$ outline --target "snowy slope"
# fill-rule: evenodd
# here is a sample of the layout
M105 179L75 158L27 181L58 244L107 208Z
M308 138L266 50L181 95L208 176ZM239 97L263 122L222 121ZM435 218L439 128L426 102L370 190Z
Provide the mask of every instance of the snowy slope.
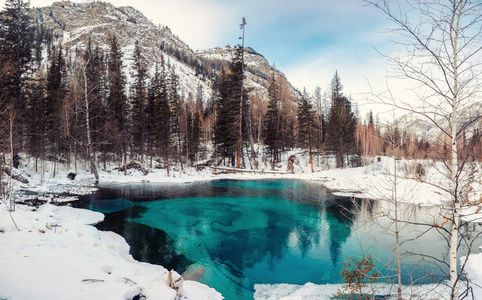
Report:
M31 14L35 20L46 28L52 30L55 45L60 42L68 54L75 55L76 49L85 48L89 37L94 45L99 45L104 51L109 51L108 38L115 34L121 46L124 57L124 71L129 81L130 75L134 45L137 40L143 49L143 53L152 73L155 63L160 61L160 56L164 56L165 61L175 72L179 76L181 89L180 94L186 98L190 95L195 98L199 85L203 88L204 102L212 96L211 80L215 74L219 74L222 68L226 68L231 59L232 48L225 47L194 52L190 47L176 36L167 26L154 24L145 17L141 12L131 7L116 7L108 3L99 2L77 3L62 1L49 6L32 10ZM268 84L268 79L273 71L268 61L261 55L248 47L245 54L246 58L246 78L245 85L251 95L256 94L261 98L266 99ZM280 71L274 71L281 76L287 82L285 77ZM292 94L296 95L297 91L291 87Z

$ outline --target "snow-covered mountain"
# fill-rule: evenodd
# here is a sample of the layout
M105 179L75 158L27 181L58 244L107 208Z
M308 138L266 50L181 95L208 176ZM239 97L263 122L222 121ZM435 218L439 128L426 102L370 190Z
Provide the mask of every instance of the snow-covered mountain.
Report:
M95 44L108 51L108 37L115 33L122 48L125 69L125 73L129 79L135 42L139 41L151 70L163 54L166 62L180 78L181 94L186 97L190 95L195 96L199 86L203 87L204 101L212 95L211 80L222 68L226 68L231 59L233 48L227 47L217 48L195 52L166 26L154 24L139 11L132 7L116 7L111 4L101 2L77 3L63 1L54 3L50 6L32 10L32 16L38 23L48 30L52 31L54 42L60 42L69 54L75 55L75 50L85 47L89 38ZM282 73L273 69L266 59L260 54L250 48L246 48L245 54L246 70L246 78L245 85L252 94L256 94L262 99L266 99L268 83L268 79L274 71L290 86L293 95L299 94L289 83Z
M428 116L434 118L435 122L431 122L426 117L416 113L412 113L401 116L397 119L395 123L399 130L412 134L427 141L434 143L435 142L446 139L443 134L441 129L450 132L448 119L438 116ZM466 109L461 111L459 115L459 122L460 126L469 120L474 120L482 114L482 107L480 106L471 106L470 110ZM476 122L474 122L465 128L465 135L467 139L471 139L476 129L477 130L482 130L482 119L480 119Z

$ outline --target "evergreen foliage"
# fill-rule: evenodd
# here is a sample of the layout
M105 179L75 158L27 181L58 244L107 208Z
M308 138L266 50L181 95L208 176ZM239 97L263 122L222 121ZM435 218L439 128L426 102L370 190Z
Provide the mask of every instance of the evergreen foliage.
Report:
M123 72L122 53L116 37L114 33L109 40L110 46L108 65L108 88L109 92L107 100L107 115L109 130L113 134L109 135L115 140L111 141L112 145L117 145L114 151L119 152L119 148L123 146L125 154L127 150L127 140L126 136L127 122L127 101L125 93L125 77Z
M61 49L60 43L53 48L52 41L57 38L49 28L33 24L28 13L29 3L22 0L6 0L6 9L0 12L0 110L5 111L10 105L15 107L15 147L21 151L25 149L36 158L46 157L65 160L88 157L98 161L101 152L105 167L108 159L116 161L115 154L124 153L124 160L140 155L142 161L145 154L151 155L151 163L159 155L168 163L170 156L183 164L186 160L194 161L201 148L201 139L205 144L213 141L215 161L235 166L241 161L244 167L247 161L253 169L257 169L252 134L258 134L257 139L274 164L281 159L280 153L298 146L309 151L311 157L314 149L321 153L327 150L335 155L338 168L356 162L359 149L364 148L364 155L374 155L382 152L382 137L370 111L366 125L358 124L351 100L344 95L340 78L336 72L330 85L332 90L321 94L321 87L315 90L312 100L305 91L299 99L282 75L269 77L268 99L264 99L263 95L251 92L251 99L243 86L244 71L255 72L243 64L243 53L256 54L253 50L239 46L231 49L233 57L229 64L221 59L197 58L171 45L161 44L160 48L192 66L201 74L214 78L212 96L206 101L202 85L197 86L196 95L184 95L176 68L163 57L149 81L149 63L144 56L148 56L139 42L135 43L132 59L132 80L129 87L123 72L123 55L118 37L113 32L108 40L110 48L106 52L90 41L76 48ZM395 126L383 136L407 154L415 148L427 152L432 148L427 140L416 138ZM480 133L475 133L473 139L463 137L461 143L469 149L480 149ZM385 151L394 151L393 147L385 144ZM89 127L91 138L85 134ZM229 67L218 74L219 69ZM254 110L249 109L252 101ZM130 91L129 100L125 94ZM85 69L86 76L80 73ZM209 64L209 72L205 72Z
M308 148L311 149L315 143L315 139L314 134L317 127L315 122L315 118L312 104L310 100L310 97L305 89L299 101L297 113L298 130L297 143L298 147L306 149Z
M134 80L132 106L132 118L133 138L135 150L141 155L141 162L143 162L144 148L145 143L146 123L145 121L146 117L146 92L147 72L147 68L145 60L143 57L142 50L137 40L135 45L133 61L134 63L134 71L133 76Z
M89 105L90 126L93 144L93 152L102 151L104 157L105 159L105 152L109 150L104 141L108 140L111 133L106 131L106 122L107 118L106 114L107 110L105 98L107 90L106 85L106 74L107 70L105 65L106 59L102 49L97 45L92 45L90 38L83 58L86 70L88 99ZM83 124L85 118L81 118L81 124ZM72 128L73 133L77 131L76 128Z
M192 156L191 160L195 160L200 150L201 138L201 116L198 110L194 113L194 117L192 125L192 129L191 148L191 152L190 152Z
M65 129L63 131L61 116L63 101L66 94L66 77L65 62L62 53L62 48L59 44L58 51L52 51L50 68L47 75L46 92L44 117L46 132L46 137L49 144L51 146L50 151L51 155L56 159L58 154L66 150L64 137L62 133Z
M15 108L18 110L24 109L26 104L22 88L25 82L23 76L29 69L29 65L32 60L32 50L34 33L34 29L31 18L28 13L29 7L29 2L21 0L7 0L5 3L5 10L0 13L0 52L2 53L1 60L2 66L9 65L9 71L3 73L2 84L0 87L3 99L8 103L15 103Z
M122 53L116 35L114 33L110 39L110 48L108 66L108 82L109 94L107 99L108 107L108 114L110 119L113 123L114 129L118 132L123 132L125 128L126 110L125 80L125 78L123 71Z
M222 73L218 82L215 83L215 95L216 117L214 128L214 136L215 154L222 159L227 159L231 161L231 165L234 166L237 148L239 145L239 129L240 123L246 126L246 117L249 110L249 104L245 95L247 94L242 91L244 78L243 69L242 54L243 48L237 47L229 68L228 73ZM242 122L239 121L240 103L242 94L243 96L243 109L243 118ZM242 131L246 134L247 130Z
M268 102L267 111L264 118L263 140L268 152L270 153L273 158L273 167L276 160L277 162L279 158L280 136L281 115L280 112L280 87L273 72L268 91L268 95L269 99Z
M160 73L158 74L158 78L157 85L155 85L155 92L152 94L155 95L155 100L154 104L155 116L154 115L155 121L155 135L161 157L163 157L167 161L169 157L169 152L172 140L171 135L171 110L169 102L167 81L166 74L163 57L161 57Z
M177 155L179 155L182 149L181 141L182 143L180 120L181 122L181 116L183 112L183 107L182 100L179 94L179 77L172 68L170 71L168 85L168 91L169 103L171 110L171 132L173 136L173 140Z
M330 150L335 154L336 158L337 167L344 167L349 161L349 155L356 154L356 141L355 137L356 131L356 119L351 107L351 103L349 99L343 95L342 90L343 89L340 78L336 71L331 83L331 98L332 102L330 111L328 116L327 129L327 144Z
M31 18L28 13L29 7L29 2L21 0L6 0L5 5L5 10L0 12L0 111L4 110L11 105L14 107L16 116L16 137L17 143L22 144L23 129L25 128L27 103L26 92L26 75L31 66L34 35L34 29Z
M44 113L46 109L45 106L45 78L40 77L30 85L29 102L26 113L28 121L26 129L27 135L27 150L36 160L36 172L38 165L38 159L42 159L46 148L45 134L46 128L44 120L45 115Z
M156 132L156 102L158 91L160 76L159 63L156 63L154 72L148 86L147 95L147 102L145 112L145 131L147 146L148 154L152 157L153 153L154 143L154 139Z
M310 100L310 97L305 89L299 103L297 112L298 130L297 143L298 147L310 150L309 151L310 161L312 172L314 171L313 166L312 150L316 143L316 139L317 125L315 121L315 115L312 104Z

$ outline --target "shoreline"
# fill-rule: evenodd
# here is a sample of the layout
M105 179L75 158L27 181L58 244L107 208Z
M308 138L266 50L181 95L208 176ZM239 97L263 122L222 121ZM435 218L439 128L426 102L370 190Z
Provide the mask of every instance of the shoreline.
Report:
M63 289L62 285L75 287L75 298L103 299L100 294L96 296L92 289L102 291L103 295L111 295L115 300L138 295L150 296L149 299L174 299L176 293L166 285L168 270L161 266L135 261L129 253L129 247L123 237L114 233L101 231L92 226L100 217L97 213L78 208L69 208L68 203L76 201L82 196L95 193L99 187L110 185L135 184L184 184L222 180L300 180L320 183L335 195L348 197L367 198L382 202L386 194L373 195L369 192L371 187L386 179L371 166L361 168L321 170L314 173L276 174L269 173L261 174L215 174L206 170L188 173L174 170L169 178L163 170L156 170L145 176L133 171L127 176L118 172L100 172L100 183L98 187L93 187L94 178L87 172L80 172L74 181L61 177L43 181L38 180L38 175L32 175L32 183L27 186L17 183L15 187L30 195L37 193L39 198L45 197L46 204L36 209L32 206L18 205L14 217L23 231L17 232L6 213L5 204L0 210L0 262L8 272L4 276L0 275L0 287L9 286L7 290L0 288L0 297L51 299L63 293L73 293ZM443 205L443 198L438 191L406 178L401 183L409 187L416 186L412 189L417 196L406 202L422 206L436 206ZM185 281L185 290L187 299L223 299L221 295L209 287L196 282ZM482 259L482 253L470 255L470 278L480 285L482 281L482 269L475 267ZM30 296L21 294L26 292L22 283L26 277L38 281ZM34 269L40 274L50 271L46 280L25 274L22 270ZM69 268L73 257L83 262L81 266ZM73 274L77 268L88 275L72 279ZM62 281L56 287L48 283L59 279ZM470 221L482 222L479 214ZM116 261L107 266L102 261ZM39 252L29 252L28 248L37 249ZM62 206L52 206L53 201ZM57 295L50 290L59 290ZM155 297L160 293L164 296ZM135 274L135 279L129 274ZM60 195L65 197L51 197ZM100 260L93 259L104 257Z

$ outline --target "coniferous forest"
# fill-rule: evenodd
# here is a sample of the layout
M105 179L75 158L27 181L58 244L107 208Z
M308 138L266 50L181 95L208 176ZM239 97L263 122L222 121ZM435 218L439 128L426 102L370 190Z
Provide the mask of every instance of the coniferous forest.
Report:
M243 47L237 46L229 66L221 68L212 81L213 99L202 99L202 88L194 98L187 99L181 92L177 73L167 66L163 57L153 65L144 58L142 48L137 41L133 57L124 57L115 32L109 33L108 50L104 50L90 40L74 54L53 39L48 28L37 27L28 13L28 2L11 0L6 2L6 9L2 11L1 44L1 110L5 121L12 119L14 152L25 152L39 159L47 159L69 164L81 159L91 161L91 166L104 165L109 161L125 164L133 158L143 163L153 159L160 160L168 169L171 160L181 164L195 164L196 159L214 158L216 164L245 168L248 164L256 170L262 156L273 165L280 159L280 153L297 147L318 155L336 149L322 146L325 139L344 146L336 151L340 167L350 163L350 157L360 152L355 141L357 120L352 110L351 101L342 94L341 80L338 74L334 75L330 108L318 106L315 111L313 98L306 91L296 97L287 96L273 72L268 91L268 109L257 115L252 108L250 94L243 85L244 77ZM131 70L125 67L124 60L133 61ZM287 103L296 109L282 109L283 101ZM3 126L3 135L8 136L6 122ZM208 151L206 145L212 143L213 151ZM42 60L42 53L47 53L48 60ZM261 149L255 146L255 142L264 145ZM131 80L127 80L128 72Z
M325 27L310 19L310 32L318 24L322 29L300 45L320 52L286 51L292 76L308 84L321 73L330 76L312 90L296 88L273 63L245 43L246 18L242 17L240 38L236 25L232 35L240 44L194 51L165 25L156 25L133 6L118 7L102 1L60 1L41 8L30 7L30 0L6 0L0 12L0 228L0 261L7 271L0 274L0 297L14 295L65 297L73 286L79 298L106 294L135 299L167 299L224 299L218 288L230 299L249 299L270 289L277 298L283 292L305 296L323 294L327 299L368 298L464 299L482 292L482 254L473 254L482 244L482 130L482 63L482 3L471 0L434 1L407 0L409 9L395 1L360 1L394 23L388 34L396 36L396 46L404 45L398 55L383 54L379 61L361 50L371 40L381 41L371 27L350 45L350 57L339 59L345 45L338 42L346 37L329 35ZM365 94L350 70L352 61L367 67L372 79L388 64L385 86L376 81ZM302 1L303 12L293 12L298 20L307 16L306 8L349 10L346 3ZM255 25L246 32L272 46L280 41L265 37ZM352 25L362 20L371 24L372 12L357 12ZM334 24L335 32L355 35L353 26ZM301 40L300 36L282 31L282 43Z
M231 60L227 65L211 60L205 63L193 62L169 46L162 45L166 55L173 55L182 62L195 66L196 73L209 83L212 91L207 98L202 86L194 87L196 94L185 94L174 66L163 55L156 61L146 59L146 49L136 41L132 57L125 56L118 38L119 32L108 32L107 50L87 37L84 44L74 49L65 47L49 29L34 20L28 2L9 0L1 14L0 51L0 109L2 116L2 152L27 153L38 160L45 159L68 165L87 160L95 174L97 166L105 169L107 163L115 163L125 170L128 162L134 160L150 166L156 161L169 171L170 165L195 166L199 160L210 164L253 169L272 169L280 162L282 153L295 150L309 155L310 168L321 164L324 155L333 155L338 167L359 166L363 163L361 156L392 154L414 157L426 157L434 153L447 153L447 144L441 143L435 144L404 129L398 128L396 121L390 125L380 123L371 111L367 116L361 116L355 100L344 93L341 77L336 71L324 94L319 87L312 94L305 90L293 92L279 73L272 69L265 97L261 98L245 85L247 67L244 61L245 53L252 51L239 45L233 48ZM476 138L479 134L471 134L474 140L464 141L473 148L471 155L480 155L480 142ZM8 146L10 134L13 147Z

